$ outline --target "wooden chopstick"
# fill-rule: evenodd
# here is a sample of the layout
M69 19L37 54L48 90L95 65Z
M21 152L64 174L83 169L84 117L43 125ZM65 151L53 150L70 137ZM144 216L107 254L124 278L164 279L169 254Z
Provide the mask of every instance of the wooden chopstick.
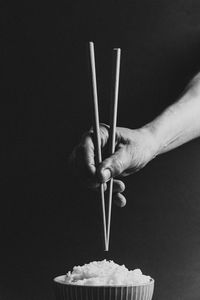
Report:
M115 138L116 134L117 112L118 105L119 83L120 67L121 53L121 49L119 48L114 48L113 51L113 70L112 77L111 96L110 115L109 126L110 124L109 139L109 155L112 155L115 151ZM112 177L109 183L108 198L109 196L108 213L107 234L106 247L106 251L110 250L109 249L110 231L111 218L112 204L113 182L113 179Z
M91 71L92 84L93 100L93 116L94 118L93 123L95 142L95 148L97 160L96 161L96 162L98 166L102 161L101 147L100 132L99 121L98 100L97 87L96 72L95 61L94 44L93 42L89 42L90 65ZM107 251L107 238L106 221L105 206L104 187L102 183L100 186L100 191L102 207L103 227L104 241L105 251Z

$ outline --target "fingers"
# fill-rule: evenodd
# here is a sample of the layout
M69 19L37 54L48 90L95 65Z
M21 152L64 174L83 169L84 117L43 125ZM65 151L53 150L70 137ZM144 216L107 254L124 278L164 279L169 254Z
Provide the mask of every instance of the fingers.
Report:
M78 147L76 154L77 165L80 171L82 171L83 175L90 178L91 177L95 175L96 169L95 164L94 145L91 133L89 131L88 133L84 135L81 142Z
M101 165L99 167L97 171L97 174L101 182L105 182L109 180L112 177L116 177L123 173L129 167L131 163L131 159L127 146L122 146L112 155L103 161Z
M113 193L120 193L124 192L125 188L125 184L120 180L118 180L114 179L113 182ZM96 184L91 185L91 188L97 191L98 191L98 190L100 183L96 183ZM108 190L107 189L107 183L103 183L104 187L104 191Z
M125 189L125 184L120 180L118 180L114 179L113 182L113 202L119 207L124 207L126 204L126 198L120 193L123 193Z
M83 135L80 143L73 151L69 159L69 164L70 168L74 175L78 178L86 185L91 188L95 188L99 186L99 185L96 174L95 150L94 147L94 134L92 129L91 129ZM104 147L106 145L108 138L108 126L105 124L101 124L100 129L101 147Z
M114 180L113 183L113 200L115 204L119 207L124 207L126 204L126 198L120 193L124 192L125 188L125 184L120 180Z
M113 193L120 193L124 192L125 188L125 184L120 180L118 180L114 179L113 182Z
M126 204L126 199L121 193L117 193L113 195L113 200L116 205L120 207L124 207Z
M93 176L95 176L94 175L96 171L94 159L94 145L91 137L89 133L87 135L85 134L81 142L73 151L69 159L69 165L71 170L76 177L84 177L83 179L89 178Z
M126 201L125 197L120 193L123 193L125 189L125 184L120 180L113 179L113 202L119 207L124 207L126 205ZM104 191L108 190L107 189L107 185L108 184L104 183ZM99 192L99 190L98 188L93 186L94 190L97 192Z

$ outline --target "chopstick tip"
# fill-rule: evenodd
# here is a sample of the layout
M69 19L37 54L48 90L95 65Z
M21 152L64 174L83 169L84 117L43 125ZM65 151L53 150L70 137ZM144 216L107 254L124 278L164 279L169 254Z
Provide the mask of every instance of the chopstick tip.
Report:
M114 51L118 51L121 52L121 48L113 48Z
M103 251L108 252L109 250L109 245L107 243L105 246L105 250Z

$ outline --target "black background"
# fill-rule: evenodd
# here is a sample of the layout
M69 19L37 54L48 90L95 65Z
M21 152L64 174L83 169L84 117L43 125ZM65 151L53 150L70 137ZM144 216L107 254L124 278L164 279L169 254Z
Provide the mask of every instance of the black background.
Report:
M125 179L126 187L127 206L123 209L113 207L110 253L104 254L101 236L101 210L97 195L78 186L67 170L67 158L73 147L79 141L81 134L91 126L91 117L86 50L87 40L95 41L101 120L107 123L110 91L111 57L113 47L122 47L122 57L118 125L133 128L139 127L150 121L168 105L176 100L188 82L200 68L200 4L198 0L132 1L61 1L56 2L42 1L1 1L1 68L2 72L1 87L1 141L0 240L0 296L2 300L13 299L28 300L53 299L52 278L57 275L63 274L75 265L104 258L111 259L130 268L140 267L145 274L149 274L156 279L154 300L200 300L200 143L198 139L156 159L140 172Z

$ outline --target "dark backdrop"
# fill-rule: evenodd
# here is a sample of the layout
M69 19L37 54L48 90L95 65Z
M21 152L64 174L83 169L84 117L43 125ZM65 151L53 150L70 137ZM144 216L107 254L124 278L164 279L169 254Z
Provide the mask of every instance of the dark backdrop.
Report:
M150 121L168 105L175 101L189 80L200 68L200 4L198 0L189 1L183 0L147 1L149 0L116 1L2 1L0 10L1 20L1 68L3 75L1 81L1 151L0 252L0 299L30 300L53 299L52 286L52 277L64 273L75 265L104 258L111 259L130 268L140 267L145 274L149 274L156 279L154 300L200 300L200 141L196 140L156 159L140 172L125 179L126 187L127 206L123 209L113 208L110 252L106 255L103 251L101 237L101 209L96 195L77 185L67 169L67 157L83 132L91 126L91 117L86 52L86 44L88 40L94 40L96 49L101 121L107 122L110 90L111 59L112 47L122 47L122 59L118 124L125 127L136 128Z

